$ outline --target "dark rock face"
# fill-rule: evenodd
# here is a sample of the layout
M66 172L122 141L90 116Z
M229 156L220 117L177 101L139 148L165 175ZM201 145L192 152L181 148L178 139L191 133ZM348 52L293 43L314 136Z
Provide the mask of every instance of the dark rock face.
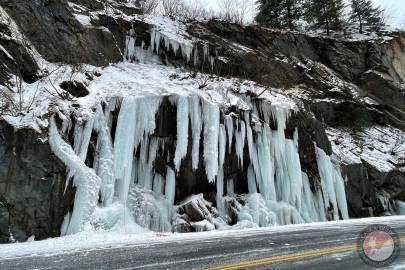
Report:
M84 97L88 95L89 93L88 89L87 88L83 83L76 81L66 81L61 83L60 87L71 94L72 96L77 97Z
M53 62L82 63L87 63L95 65L103 65L112 62L116 62L123 59L116 45L112 33L102 28L92 27L85 27L73 16L72 11L66 0L58 1L28 1L24 0L10 1L6 1L2 1L1 5L18 25L20 30L46 60Z
M34 234L36 239L59 236L62 222L64 217L71 205L74 193L70 184L65 193L66 170L65 166L53 156L51 149L42 136L30 129L22 129L15 131L13 127L1 120L0 125L0 241L6 242L9 236L9 229L16 241L23 241Z
M4 48L4 50L0 49L0 84L4 84L9 78L9 74L20 74L25 81L29 83L35 81L38 77L37 72L39 68L33 57L30 53L28 48L20 41L12 37L11 31L9 27L9 22L8 18L2 18L4 19L3 23L0 19L0 46Z

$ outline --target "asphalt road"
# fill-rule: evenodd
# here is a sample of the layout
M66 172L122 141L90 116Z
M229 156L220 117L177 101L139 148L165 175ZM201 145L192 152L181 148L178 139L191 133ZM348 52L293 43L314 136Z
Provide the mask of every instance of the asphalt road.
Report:
M386 224L393 228L401 239L402 251L394 264L388 268L396 270L405 269L405 216L394 219L363 222L334 225L319 225L281 229L269 229L245 232L241 231L204 238L196 237L195 238L157 242L129 245L122 247L113 247L87 250L79 252L56 255L24 257L0 260L0 270L27 269L76 269L80 270L93 269L205 269L294 269L328 270L339 269L372 269L359 258L356 247L357 240L360 233L369 224Z

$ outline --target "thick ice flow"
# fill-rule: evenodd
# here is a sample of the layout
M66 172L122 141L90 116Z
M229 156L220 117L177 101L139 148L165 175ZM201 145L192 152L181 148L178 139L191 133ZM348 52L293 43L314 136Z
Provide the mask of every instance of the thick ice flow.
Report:
M176 106L175 130L164 138L156 129L157 117L165 107L161 107L164 97L155 95L139 96L123 96L121 100L113 99L103 105L97 105L92 116L76 124L74 132L74 149L61 138L54 120L51 121L49 138L53 151L66 165L77 189L74 210L66 215L62 232L69 234L95 228L129 230L136 230L136 224L154 231L172 231L172 226L185 221L177 212L176 200L180 195L175 192L181 189L180 182L175 181L180 176L184 182L184 169L205 173L207 184L215 182L217 214L210 213L211 203L202 210L206 219L201 222L189 222L193 230L248 228L342 219L348 218L344 180L338 168L333 165L331 158L321 148L316 148L317 162L320 178L319 186L302 171L299 152L299 135L297 129L291 138L286 138L285 131L290 111L290 107L262 102L255 105L247 98L251 110L227 115L222 112L218 104L198 95L183 95L170 96L170 106ZM230 220L230 201L237 214L238 223L232 227L225 220ZM85 165L88 159L94 154L93 169ZM396 208L398 212L403 211L403 203L397 201ZM94 149L91 153L88 145L94 145L94 135L97 136ZM155 40L161 40L159 32L154 32ZM249 194L239 194L242 186ZM129 39L128 55L132 52ZM159 50L159 44L155 43L154 50ZM241 195L244 203L239 201ZM271 126L277 127L272 131Z
M74 180L74 186L76 187L76 191L73 211L71 215L67 215L68 221L66 219L64 229L65 234L73 234L84 230L86 225L88 225L91 216L96 208L98 200L98 194L101 184L101 180L99 176L97 176L93 169L91 169L85 165L83 161L74 151L71 146L62 139L58 131L54 118L52 118L50 122L49 131L49 142L52 149L56 156L65 163L69 170L73 172Z

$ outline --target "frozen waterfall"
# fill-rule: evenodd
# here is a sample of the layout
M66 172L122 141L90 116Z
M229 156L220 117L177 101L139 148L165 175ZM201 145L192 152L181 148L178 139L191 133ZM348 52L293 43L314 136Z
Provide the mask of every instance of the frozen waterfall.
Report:
M189 166L190 170L204 174L207 184L215 182L217 214L206 219L218 229L228 220L226 203L240 191L240 181L246 181L245 200L243 204L236 203L238 227L269 226L342 219L348 218L344 181L339 170L322 149L316 148L319 182L312 185L308 175L303 172L301 167L298 144L299 135L297 129L292 139L285 136L286 124L292 109L284 104L271 104L265 101L250 104L251 110L225 115L217 104L197 95L170 97L170 104L176 108L174 119L175 134L160 136L157 131L158 116L165 97L151 95L139 97L127 96L119 102L112 100L108 106L97 106L89 119L75 124L73 147L63 140L58 131L55 121L51 120L49 132L49 142L56 156L65 163L77 189L73 213L67 213L63 232L70 234L93 228L111 229L118 226L131 227L137 224L152 230L171 231L175 217L179 198L180 176L184 178L183 167ZM94 162L88 162L88 157L93 154L88 150L92 140L95 140ZM235 169L240 172L237 176L229 174L229 167L235 159ZM118 112L115 124L112 116L114 109Z

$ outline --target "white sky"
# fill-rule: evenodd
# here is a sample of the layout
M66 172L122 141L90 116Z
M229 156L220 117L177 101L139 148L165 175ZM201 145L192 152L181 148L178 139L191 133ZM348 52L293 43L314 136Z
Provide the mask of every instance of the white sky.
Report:
M395 26L399 26L404 23L405 23L405 0L373 0L374 3L386 9L388 14L391 18L388 22ZM200 1L206 5L215 9L217 8L217 6L218 0L198 0ZM254 0L243 0L246 1L250 1L254 2Z

